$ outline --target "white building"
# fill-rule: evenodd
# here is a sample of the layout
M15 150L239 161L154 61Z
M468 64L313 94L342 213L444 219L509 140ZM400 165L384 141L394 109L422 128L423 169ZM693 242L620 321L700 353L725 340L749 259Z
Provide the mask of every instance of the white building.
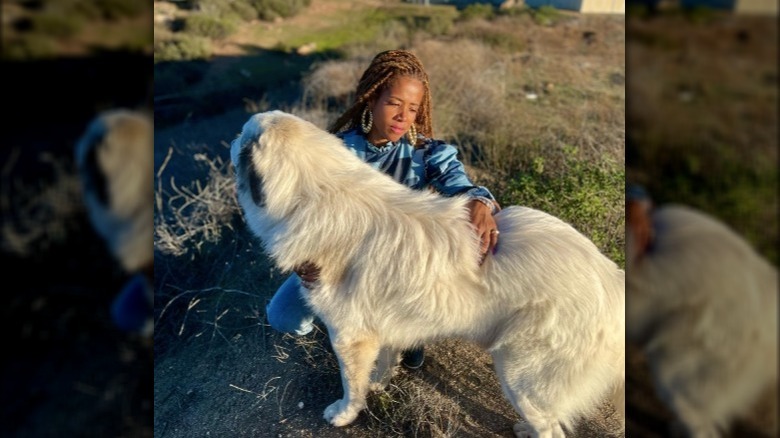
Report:
M525 0L525 4L530 7L535 8L543 6L552 6L558 9L563 9L572 10L584 13L602 13L625 14L625 6L626 0Z

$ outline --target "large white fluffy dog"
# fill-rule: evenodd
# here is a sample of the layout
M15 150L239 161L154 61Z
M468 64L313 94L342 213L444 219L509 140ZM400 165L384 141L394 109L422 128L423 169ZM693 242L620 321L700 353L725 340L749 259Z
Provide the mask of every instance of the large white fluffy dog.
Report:
M548 214L529 208L507 207L495 216L501 234L497 252L479 266L478 240L469 223L465 197L446 198L424 191L413 191L359 160L337 137L291 114L272 111L253 115L232 143L231 155L236 171L239 201L250 229L262 240L265 249L281 269L288 270L308 260L321 267L320 279L312 291L305 291L308 304L325 323L340 364L344 396L325 409L324 418L337 427L351 423L364 407L372 370L380 377L395 362L386 360L394 354L379 354L382 349L398 350L455 336L475 342L490 351L505 395L526 422L514 425L517 436L564 437L563 427L571 429L575 421L611 396L622 413L624 384L624 272L598 250L594 244L569 225Z

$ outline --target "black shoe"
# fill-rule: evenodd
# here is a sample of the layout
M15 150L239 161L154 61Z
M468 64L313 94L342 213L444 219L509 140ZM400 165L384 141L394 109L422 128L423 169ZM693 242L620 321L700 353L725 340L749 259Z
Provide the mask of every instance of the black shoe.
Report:
M420 347L413 350L407 350L402 353L402 365L408 369L419 369L423 365L425 356L424 353L424 347Z

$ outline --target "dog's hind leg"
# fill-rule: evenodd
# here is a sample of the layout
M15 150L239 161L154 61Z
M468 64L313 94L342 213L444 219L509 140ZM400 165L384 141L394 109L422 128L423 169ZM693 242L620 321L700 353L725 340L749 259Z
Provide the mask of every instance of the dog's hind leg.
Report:
M323 417L334 426L345 426L354 421L359 413L366 405L366 397L369 387L371 371L379 353L379 344L377 339L373 337L353 338L345 338L331 330L331 342L339 362L344 394L342 399L336 401L326 408Z
M515 408L526 421L517 423L513 426L513 430L517 438L565 438L565 434L559 422L555 419L545 414L539 410L524 396L517 394L514 398L519 400L513 403Z
M514 355L504 349L492 351L496 373L505 395L519 415L526 421L514 424L513 430L517 438L565 438L565 434L558 419L542 410L520 390L521 385L510 376L515 374L511 368L511 360L507 358Z
M370 390L384 390L387 386L393 376L393 372L400 359L400 352L393 348L385 346L380 349L379 355L376 362L376 366L371 375Z

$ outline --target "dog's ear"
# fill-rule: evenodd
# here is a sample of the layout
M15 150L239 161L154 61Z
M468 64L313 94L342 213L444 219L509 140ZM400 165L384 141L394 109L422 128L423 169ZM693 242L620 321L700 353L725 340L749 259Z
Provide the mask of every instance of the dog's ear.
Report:
M238 190L244 192L249 191L253 202L259 207L264 207L263 181L262 176L259 172L254 164L252 156L255 151L256 142L250 142L252 143L243 148L239 153L237 169L238 179Z
M98 158L98 151L105 140L108 128L106 122L105 117L98 117L89 125L86 131L79 140L76 147L76 161L81 177L83 189L95 195L96 199L103 205L107 207L109 203L108 194L107 180L104 169L101 169Z
M238 171L239 165L240 157L244 150L250 147L253 143L257 142L263 130L262 127L264 118L266 113L256 113L249 118L243 125L241 131L231 143L230 154L231 152L231 161Z

